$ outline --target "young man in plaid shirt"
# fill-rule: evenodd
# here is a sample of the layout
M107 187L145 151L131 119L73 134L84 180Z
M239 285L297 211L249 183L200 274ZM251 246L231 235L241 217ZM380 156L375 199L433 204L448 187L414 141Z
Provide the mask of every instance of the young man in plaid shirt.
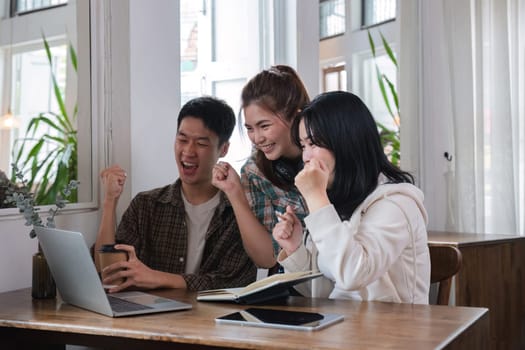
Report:
M219 158L225 156L228 150L230 137L235 125L234 111L223 101L210 97L200 97L187 102L180 111L174 148L179 177L173 184L137 194L131 202L115 232L116 221L115 209L126 179L126 171L115 165L100 173L105 192L101 224L95 247L96 251L104 244L119 243L114 247L128 252L128 261L116 263L107 267L102 271L103 283L110 284L124 276L125 282L111 288L108 292L117 292L132 286L142 289L169 288L185 288L189 290L198 290L245 286L256 279L256 267L245 253L236 220L231 206L225 195L211 184L212 170Z

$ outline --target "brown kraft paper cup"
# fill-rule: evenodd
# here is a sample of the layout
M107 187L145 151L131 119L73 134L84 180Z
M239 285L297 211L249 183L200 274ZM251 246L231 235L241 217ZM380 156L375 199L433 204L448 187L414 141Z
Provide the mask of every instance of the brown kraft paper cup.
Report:
M103 274L104 268L117 262L124 261L128 260L127 252L122 250L117 250L114 248L114 244L110 244L106 245L103 245L98 252L99 261L102 280L107 276ZM111 288L117 285L121 284L126 280L123 278L118 280L117 280L111 285L104 285L104 288Z

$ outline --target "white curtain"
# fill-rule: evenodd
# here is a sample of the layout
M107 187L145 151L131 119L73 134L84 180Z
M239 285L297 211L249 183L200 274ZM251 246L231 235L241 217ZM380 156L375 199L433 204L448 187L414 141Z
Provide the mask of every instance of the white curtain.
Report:
M450 113L444 113L445 123L451 132L449 143L453 157L446 175L448 210L446 228L454 231L515 234L524 234L525 228L525 74L525 0L442 0L443 36L447 70L444 79L449 88Z

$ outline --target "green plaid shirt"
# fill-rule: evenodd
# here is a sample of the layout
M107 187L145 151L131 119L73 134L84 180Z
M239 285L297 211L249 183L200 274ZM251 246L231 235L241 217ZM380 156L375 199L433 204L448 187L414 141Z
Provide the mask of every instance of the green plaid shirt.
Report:
M289 204L294 209L296 214L301 221L304 228L304 219L307 215L307 211L306 204L301 194L295 186L290 190L286 191L276 186L264 176L255 163L255 156L252 155L246 162L241 169L241 181L252 210L257 218L266 228L269 234L271 235L273 228L278 221L275 211L283 213ZM277 254L280 248L278 244L272 238L275 253Z
M181 275L185 279L187 287L191 291L245 286L256 279L256 267L244 251L239 231L232 208L225 195L221 192L221 201L214 213L206 234L206 241L198 274L185 274L185 268L187 257L187 235L186 216L183 201L181 195L181 182L179 178L174 184L140 193L135 196L123 216L117 230L116 237L117 241L134 246L138 257L144 264L153 269Z

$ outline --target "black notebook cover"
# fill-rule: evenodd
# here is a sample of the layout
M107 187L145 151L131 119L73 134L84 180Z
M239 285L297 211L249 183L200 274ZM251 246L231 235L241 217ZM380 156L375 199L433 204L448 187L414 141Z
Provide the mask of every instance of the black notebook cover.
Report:
M224 301L235 302L241 304L253 304L260 303L274 299L286 297L290 294L290 288L297 284L322 276L322 273L315 271L305 271L301 272L287 273L273 275L255 282L243 288L234 288L211 290L198 292L197 301Z

